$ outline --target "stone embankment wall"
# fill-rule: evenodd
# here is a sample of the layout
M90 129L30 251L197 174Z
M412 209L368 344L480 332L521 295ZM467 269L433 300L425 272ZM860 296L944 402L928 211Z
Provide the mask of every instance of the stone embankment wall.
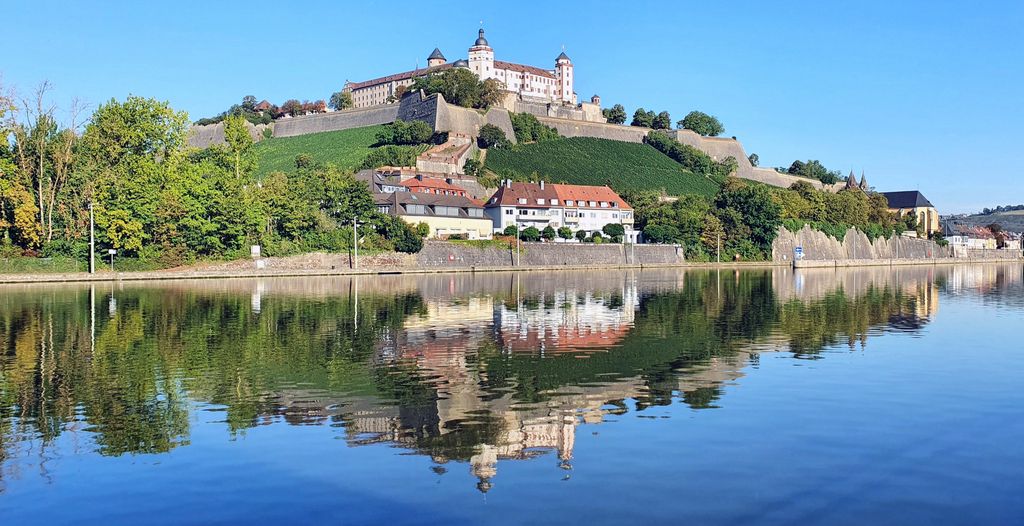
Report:
M673 246L657 245L583 244L574 243L523 243L521 247L521 267L556 267L560 266L585 268L590 267L629 265L664 265L684 263L680 250ZM428 242L416 256L417 266L425 268L476 268L499 267L515 265L516 251L514 243L509 248L492 246L482 248L460 243L442 242Z
M929 240L898 236L888 239L877 239L872 241L863 233L851 228L846 233L842 241L831 238L825 233L814 230L807 225L795 233L782 228L772 246L772 257L774 261L792 261L795 247L803 247L804 261L838 261L906 259L911 260L946 259L951 258L952 252L949 247L941 247Z
M399 104L392 104L366 108L352 109L318 114L306 115L290 118L283 118L275 121L274 132L274 137L289 137L330 131L334 131L371 126L394 122L399 114Z

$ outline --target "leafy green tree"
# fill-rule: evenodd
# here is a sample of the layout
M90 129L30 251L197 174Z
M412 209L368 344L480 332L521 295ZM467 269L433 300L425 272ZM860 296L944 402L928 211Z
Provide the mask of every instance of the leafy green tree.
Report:
M229 116L224 121L224 127L225 139L228 148L234 159L234 169L236 178L240 180L243 169L243 157L245 160L245 164L244 169L249 172L255 171L255 162L250 154L254 142L249 132L248 123L242 116Z
M350 92L346 91L340 91L332 94L329 99L328 106L335 110L341 110L349 108L353 106L353 100Z
M643 127L652 127L654 119L656 116L653 111L646 111L643 107L636 109L630 126Z
M593 232L591 236L587 239L591 242L597 244L602 244L604 241L604 239L600 232Z
M759 156L755 153L753 153L749 155L748 160L753 167L757 167L759 164Z
M511 144L504 131L492 124L484 124L480 129L477 141L479 147L484 149L491 148L508 148Z
M627 116L625 109L621 104L616 104L610 108L606 108L602 110L602 114L606 119L608 123L615 124L621 124L625 123Z
M520 238L524 241L530 242L534 242L539 241L541 237L541 233L536 227L530 226L520 231Z
M750 240L761 249L767 250L774 240L781 223L781 207L773 198L767 187L763 185L744 185L732 188L726 184L716 198L715 204L727 235L734 240L745 237L745 230L749 229Z
M691 111L681 120L676 123L679 128L693 131L703 136L709 136L713 137L722 134L725 130L721 122L715 117L699 111Z
M666 130L671 128L671 118L670 114L666 111L662 111L655 116L651 121L650 127L653 129L661 129Z
M578 230L580 231L576 231L575 236L576 239L581 242L585 241L588 237L588 232L584 230Z
M788 169L786 173L799 176L818 180L826 184L833 184L839 181L841 174L839 171L829 171L819 160L808 160L806 163L796 159Z
M384 126L376 135L377 144L382 145L415 145L428 143L433 135L433 131L430 125L425 122L417 120L406 122L398 118L392 123Z
M681 237L679 230L674 225L658 224L653 224L643 230L644 237L649 241L655 243L666 244L675 243L679 241Z
M606 235L612 238L624 236L625 232L623 225L618 223L608 223L602 227L602 232Z
M408 90L421 91L428 95L439 93L449 103L469 108L485 109L500 102L502 95L502 84L494 79L488 79L481 81L478 76L468 69L460 68L454 68L416 78Z
M503 233L506 236L512 236L512 237L516 236L518 232L518 228L517 225L512 224L514 225L509 225L504 228Z
M541 237L546 240L549 241L553 240L557 234L554 228L549 225L544 228L541 232Z
M413 146L402 146L388 145L382 147L376 148L371 151L360 165L360 169L371 169L383 166L415 166L416 158L419 154L422 151Z
M416 233L422 238L427 238L430 234L430 228L428 224L424 222L419 222L416 226Z
M467 159L463 167L463 170L466 175L475 176L479 175L481 166L480 160L469 158L471 159Z
M521 143L536 142L541 142L559 138L559 134L555 128L544 125L532 114L523 112L525 113L511 113L510 116L517 141Z

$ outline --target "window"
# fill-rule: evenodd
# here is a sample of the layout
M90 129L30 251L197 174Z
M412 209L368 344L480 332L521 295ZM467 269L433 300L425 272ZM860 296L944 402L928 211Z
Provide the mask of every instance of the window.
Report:
M477 208L470 208L469 207L468 212L469 217L472 217L481 218L485 215L483 209Z
M551 205L558 205L558 199L551 199L550 202Z
M506 215L514 215L514 210L512 209L506 209L505 212Z
M597 203L594 201L588 201L589 207L597 207Z
M566 206L574 206L574 201L572 200L566 200Z
M459 207L443 206L438 205L434 207L434 211L435 215L442 216L459 216Z
M519 198L518 201L519 204L527 204L528 201L527 198Z
M608 208L608 202L600 202L600 207L603 208Z
M539 198L536 200L538 205L544 205L545 203L545 199L541 198Z
M522 209L520 210L519 211L519 215L524 216L528 214L528 210Z
M406 204L406 213L413 215L425 215L426 211L424 205L418 204Z

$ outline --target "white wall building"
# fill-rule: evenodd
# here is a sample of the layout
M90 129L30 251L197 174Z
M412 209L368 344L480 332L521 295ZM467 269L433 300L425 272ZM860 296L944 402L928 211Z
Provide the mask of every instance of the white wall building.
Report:
M632 208L617 194L607 186L593 186L514 182L506 180L485 205L485 212L492 219L496 233L511 225L517 225L520 230L531 226L541 230L549 226L555 229L565 226L573 231L600 232L604 226L611 223L624 225L626 242L637 242L637 232L633 230L634 217Z
M409 87L417 77L455 67L467 68L482 79L495 79L502 83L505 90L517 94L524 99L548 103L553 102L575 105L578 98L573 90L574 74L572 60L563 52L556 58L553 70L497 60L493 51L484 35L484 30L480 29L476 40L468 51L468 58L449 63L439 49L435 48L427 60L427 67L357 83L347 82L343 90L351 93L355 109L389 103L398 95L400 87Z

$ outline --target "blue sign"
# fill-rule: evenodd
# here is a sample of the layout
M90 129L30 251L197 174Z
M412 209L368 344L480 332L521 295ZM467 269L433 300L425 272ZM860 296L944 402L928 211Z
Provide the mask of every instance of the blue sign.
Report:
M804 254L802 246L796 246L794 250L794 256L796 260L802 260Z

